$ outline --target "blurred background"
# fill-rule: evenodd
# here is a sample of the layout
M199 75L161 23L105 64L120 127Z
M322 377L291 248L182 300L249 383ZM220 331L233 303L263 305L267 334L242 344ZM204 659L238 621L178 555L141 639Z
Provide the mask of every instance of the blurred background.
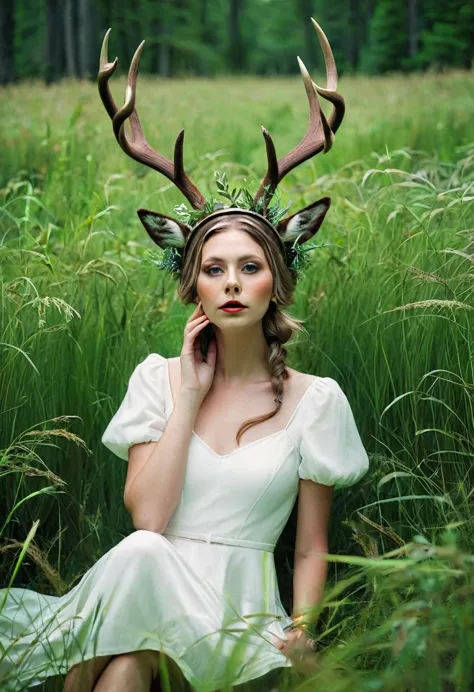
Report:
M141 60L141 72L167 77L186 75L208 76L226 74L285 75L297 72L296 54L314 67L322 62L309 19L313 15L329 37L341 75L346 72L376 74L394 71L444 70L455 67L471 69L474 57L474 4L466 0L335 0L328 2L309 0L139 0L132 3L119 0L2 0L0 7L0 83L5 84L28 78L40 78L49 83L65 77L95 78L97 67L97 48L107 28L113 27L114 42L122 67L126 67L140 41L146 39L147 48Z
M174 216L185 199L170 179L128 157L118 145L96 85L102 39L110 27L109 58L120 62L108 84L121 106L130 62L141 40L146 40L140 61L136 105L150 147L171 159L177 133L185 127L184 163L187 172L206 198L218 196L215 173L226 174L231 187L257 190L267 167L261 124L270 131L280 158L296 146L308 126L308 105L296 58L299 54L316 84L325 87L324 62L310 16L321 25L334 51L347 110L331 150L299 165L281 181L276 198L292 213L328 194L332 203L288 312L304 321L305 331L287 344L289 367L337 380L348 399L370 460L370 471L358 485L335 493L329 533L330 562L327 588L318 623L319 671L309 683L312 689L459 692L474 690L474 241L474 3L460 0L133 0L0 0L0 582L56 596L66 594L98 559L135 529L122 501L127 465L102 446L101 436L123 398L132 370L153 351L169 358L180 354L185 323L193 308L179 301L176 281L155 266L157 250L135 213L143 207ZM282 603L291 613L296 504L274 552ZM285 669L277 689L294 689ZM321 97L321 106L328 117L332 107Z

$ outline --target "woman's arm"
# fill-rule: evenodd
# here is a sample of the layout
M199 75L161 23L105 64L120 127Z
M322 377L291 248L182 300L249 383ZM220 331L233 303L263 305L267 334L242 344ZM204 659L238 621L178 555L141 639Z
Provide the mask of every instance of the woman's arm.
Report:
M187 466L187 460L192 432L200 403L195 395L185 392L179 392L172 412L160 440L156 442L133 445L129 451L129 469L124 494L124 504L131 515L135 529L143 529L161 533L166 527L181 497Z
M186 473L190 442L196 417L202 402L209 390L213 380L216 361L216 339L211 339L206 362L199 349L195 348L195 339L209 322L200 302L188 319L184 331L184 338L180 358L180 387L170 416L160 439L152 444L151 452L143 449L143 443L129 449L129 467L124 494L124 502L132 517L135 528L162 533L180 500Z
M292 617L300 615L306 610L317 604L323 595L327 572L327 563L320 555L327 552L327 535L331 504L334 490L333 486L327 486L308 480L300 480L298 501L297 530L295 548L295 558L293 582L293 610Z
M292 617L296 617L304 614L310 608L317 604L320 600L323 594L326 580L327 570L327 562L316 555L308 556L295 556L293 583L293 608ZM320 552L327 552L322 546Z

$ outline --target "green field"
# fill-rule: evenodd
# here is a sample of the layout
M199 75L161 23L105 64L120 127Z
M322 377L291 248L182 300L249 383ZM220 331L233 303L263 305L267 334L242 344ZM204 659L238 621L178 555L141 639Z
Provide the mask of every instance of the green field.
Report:
M335 493L330 533L331 568L318 626L320 669L312 678L284 669L278 677L278 689L385 690L471 690L474 680L471 654L474 644L474 371L474 81L467 71L440 75L345 78L339 86L348 110L331 152L306 163L287 176L280 187L282 204L293 202L290 214L327 193L333 205L319 234L308 274L298 283L291 314L305 320L305 331L288 347L290 367L337 380L349 399L372 467L359 485ZM2 585L9 585L22 545L37 519L41 520L13 584L57 595L65 593L98 558L134 529L121 500L127 467L100 444L101 435L120 402L134 366L152 351L170 357L180 353L184 325L192 309L177 302L176 283L144 260L154 248L135 212L140 206L173 215L173 207L186 201L166 178L126 157L116 142L95 84L70 81L47 88L36 82L8 87L1 92L0 255L2 297L0 391L3 508L0 570ZM280 158L298 143L307 126L307 103L301 80L244 78L163 80L139 77L137 104L145 134L153 147L170 158L178 130L185 127L185 166L204 195L215 194L214 171L226 172L231 183L248 185L256 191L267 167L261 125L270 131ZM291 609L291 566L296 517L293 513L277 548L276 559L284 606ZM117 101L121 104L126 76L113 75L111 87ZM264 680L238 689L269 689Z

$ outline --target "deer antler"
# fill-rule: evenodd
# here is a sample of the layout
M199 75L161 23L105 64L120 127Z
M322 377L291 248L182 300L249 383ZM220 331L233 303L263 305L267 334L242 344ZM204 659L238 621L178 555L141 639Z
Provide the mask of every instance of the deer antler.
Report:
M152 168L163 174L175 184L195 209L202 209L206 203L206 199L192 182L184 170L183 155L184 129L179 132L176 140L174 152L174 163L151 148L144 136L137 111L135 107L137 75L140 55L145 41L139 45L133 57L129 71L124 105L118 109L110 90L108 80L115 71L118 63L117 57L112 63L108 62L108 41L111 29L109 29L104 38L101 50L98 77L98 88L101 99L112 121L115 136L121 147L131 158ZM131 130L131 139L126 136L124 122L129 119Z
M341 123L344 116L345 108L344 99L337 91L337 69L330 45L322 29L313 18L310 18L316 31L325 60L326 72L326 88L320 87L313 82L303 62L297 57L310 107L309 124L305 135L299 144L290 152L278 160L272 138L266 129L262 127L263 134L266 146L268 165L267 172L253 201L254 206L263 195L263 211L265 211L279 183L287 173L300 164L322 151L326 153L332 146L334 139L334 135ZM319 105L317 93L334 105L330 116L327 120Z

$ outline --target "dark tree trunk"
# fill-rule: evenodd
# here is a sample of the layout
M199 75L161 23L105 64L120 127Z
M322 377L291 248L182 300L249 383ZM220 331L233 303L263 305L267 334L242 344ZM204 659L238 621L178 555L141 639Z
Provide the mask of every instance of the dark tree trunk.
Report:
M350 29L347 35L347 42L346 59L349 66L353 71L357 66L359 57L360 43L360 36L359 27L361 26L361 22L359 18L359 4L358 0L349 0L348 5L348 21Z
M229 66L231 71L236 72L242 72L245 67L245 51L241 28L241 19L244 7L244 0L230 0L229 13Z
M0 0L0 84L5 85L15 80L14 51L14 0Z
M106 28L112 27L113 17L113 9L112 11L113 0L102 0L102 18L105 24Z
M126 24L126 20L123 14L120 12L114 16L114 22L111 24L113 33L116 26L117 28L117 33L115 39L118 43L119 49L119 53L122 57L122 61L131 60L133 53L131 48Z
M64 0L64 31L65 45L66 67L66 74L69 76L78 76L77 61L77 33L75 29L77 22L76 4L75 0Z
M45 57L45 80L47 85L59 79L63 75L64 53L64 44L62 43L64 23L61 10L63 4L58 0L46 0L46 34Z
M151 23L151 33L154 39L152 47L153 54L150 63L150 70L161 77L170 77L171 59L171 54L169 40L171 18L170 17L170 8L167 0L162 0L153 13L153 19Z
M299 15L302 23L305 47L305 52L306 56L303 60L310 73L317 63L318 59L317 55L318 41L311 19L313 15L313 5L312 0L297 0Z
M360 15L360 25L358 49L356 69L359 65L360 55L362 50L366 47L369 39L370 29L370 24L374 11L375 0L367 0L364 4L359 6L358 11Z
M371 20L374 13L375 9L376 0L367 0L367 20L369 21Z
M417 0L409 0L408 14L408 18L409 48L409 56L412 58L416 56L418 52L418 21Z
M92 0L78 0L78 54L79 76L83 78L91 78L94 71L93 64L93 60L97 52L96 47L92 43L93 32L92 9Z

